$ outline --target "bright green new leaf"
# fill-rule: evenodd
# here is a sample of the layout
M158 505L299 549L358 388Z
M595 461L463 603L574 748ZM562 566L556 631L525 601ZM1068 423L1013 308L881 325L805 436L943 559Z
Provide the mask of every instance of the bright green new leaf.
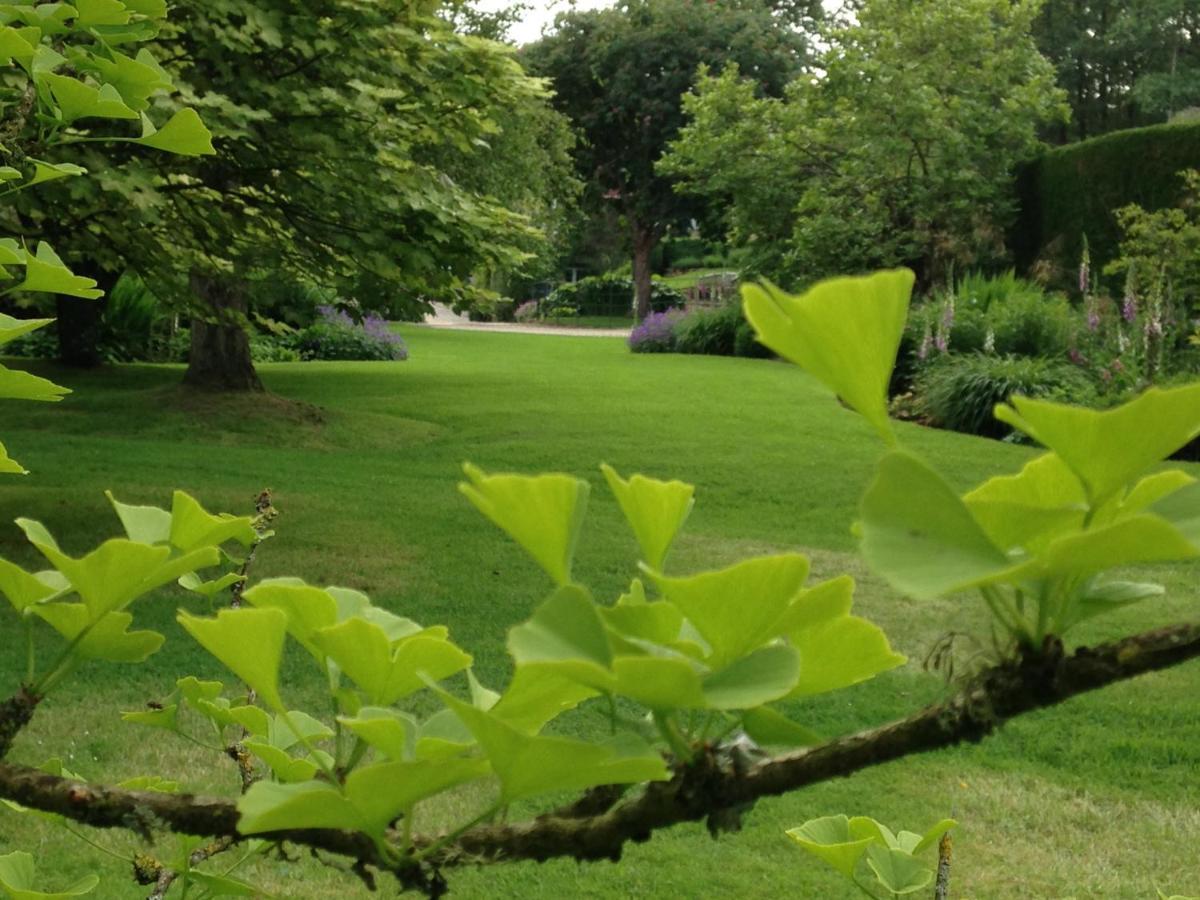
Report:
M68 163L52 163L31 159L35 167L34 175L24 186L29 187L64 178L77 177L87 174L87 170L77 165ZM48 244L39 244L37 255L38 260L52 266L66 269L61 260L52 250ZM30 258L27 254L26 259L27 266Z
M923 889L933 881L934 871L908 853L902 850L883 847L873 843L866 851L867 863L882 885L895 895L911 894Z
M378 707L363 707L355 717L338 717L339 723L365 742L390 759L396 761L410 760L414 757L418 724L412 716L397 710Z
M771 707L763 706L744 712L742 726L747 735L760 745L765 746L795 747L812 746L823 743L824 738L815 732L793 721Z
M238 829L242 834L257 834L297 828L328 828L354 830L362 830L362 816L338 789L326 782L312 780L291 784L283 784L267 781L256 782L238 801L239 820Z
M869 846L875 843L875 838L852 835L849 818L843 814L810 820L799 827L786 831L787 836L804 849L831 866L845 877L853 881L856 867Z
M319 770L317 764L307 758L294 758L283 749L262 742L248 740L243 742L246 749L264 762L271 770L277 780L286 784L307 781L313 778Z
M178 704L168 704L160 708L125 712L121 713L122 721L149 727L158 728L173 732L178 731Z
M0 591L9 601L17 612L23 612L30 606L49 599L62 593L62 588L5 560L0 559Z
M193 883L203 889L209 897L265 897L270 895L261 889L227 875L220 875L189 869L184 877L186 881Z
M1026 464L1017 475L993 477L964 496L963 501L997 548L1009 549L1020 547L1034 553L1053 537L1082 527L1087 507L1086 495L1078 479L1057 454L1047 453Z
M1120 519L1112 524L1061 537L1051 543L1044 552L1013 570L1008 577L1014 579L1029 580L1067 574L1076 575L1089 575L1119 566L1141 563L1185 560L1200 556L1200 546L1192 543L1168 521L1151 514L1139 514L1128 518Z
M549 474L537 476L505 475L489 475L467 462L463 468L470 482L459 483L459 490L489 519L517 541L560 586L571 582L571 565L585 512L589 489L587 482L562 474Z
M528 622L510 629L507 646L518 667L533 665L549 669L587 684L603 688L611 681L612 651L607 633L596 607L587 591L575 584L560 587L540 606Z
M0 367L0 398L27 400L46 402L56 402L71 391L46 379L22 370L13 370Z
M1058 454L1083 483L1092 506L1096 507L1162 460L1200 434L1200 383L1165 390L1152 387L1131 401L1113 409L1100 411L1024 397L1013 397L1010 405L997 405L996 417L1028 434Z
M40 242L35 255L26 255L25 279L13 288L18 291L41 292L67 295L87 299L95 299L101 296L103 292L95 289L97 282L93 279L74 275L60 260L47 243Z
M56 892L43 892L35 889L37 875L33 857L27 852L17 851L0 857L0 886L11 900L64 900L85 895L93 891L100 882L99 876L92 874L81 878L68 887Z
M216 151L212 144L212 135L195 110L189 107L177 111L161 129L156 129L146 115L142 113L143 136L133 142L181 156L195 156L214 155Z
M683 578L672 578L648 571L668 602L679 608L712 649L711 668L718 669L745 655L778 634L773 627L800 592L809 570L809 559L799 554L782 554L748 559L726 568Z
M178 782L166 779L156 775L145 775L119 781L117 786L128 790L153 792L158 793L178 793L181 786Z
M4 445L0 443L0 474L14 474L21 475L28 474L28 470L25 469L8 455ZM0 382L4 374L0 371Z
M889 444L896 443L887 413L887 389L905 325L915 275L905 268L858 277L823 280L802 295L791 295L769 284L742 286L743 308L761 343L803 368L838 394L845 402L865 417Z
M472 661L470 656L444 638L426 636L423 632L394 642L389 641L383 629L362 619L354 618L314 632L311 639L314 646L338 665L366 694L371 705L386 706L425 687L424 677L439 681L468 667Z
M613 662L614 678L612 689L613 693L633 700L653 710L686 709L710 709L711 701L705 692L704 671L693 661L677 656L642 655L638 656L618 656ZM716 688L718 699L721 699L719 684Z
M172 545L185 552L207 546L217 546L231 540L249 548L258 538L253 526L253 520L249 517L240 517L227 514L211 515L190 495L178 490L173 495L170 538Z
M143 49L134 59L113 49L108 58L97 55L89 55L87 65L95 71L100 81L110 84L118 91L127 105L137 111L145 110L152 95L163 90L169 90L172 86L169 79L147 51Z
M931 598L989 580L1009 568L1009 560L991 541L965 504L941 477L921 461L907 453L898 451L887 454L878 465L876 474L863 499L861 509L861 547L867 562L896 588L916 598Z
M1200 483L1196 483L1180 490L1160 500L1151 507L1151 512L1171 523L1189 540L1195 545L1200 546Z
M654 570L662 570L672 542L694 506L694 486L674 480L668 482L652 479L636 474L626 481L610 466L603 464L601 469L637 539L645 562Z
M221 610L215 618L200 618L181 611L176 619L200 644L258 694L265 704L277 711L286 710L278 689L278 675L288 624L287 616L281 611L273 609L240 608Z
M62 114L63 121L69 124L79 119L89 117L115 119L139 119L138 113L126 106L119 93L110 84L97 88L84 83L75 78L44 72L39 79L48 85Z
M177 582L181 587L192 592L208 598L212 598L228 589L233 585L244 580L244 576L232 572L211 581L206 581L192 573L188 573L179 578Z
M843 575L817 584L800 592L772 627L773 633L788 634L804 628L814 627L825 622L847 616L852 606L855 581L851 576Z
M283 611L287 617L289 634L318 660L324 660L325 653L313 642L313 633L336 624L338 620L338 606L336 600L325 590L288 579L266 579L243 592L243 599L253 606L260 608L274 608Z
M132 616L125 612L111 612L96 618L92 610L83 604L44 603L32 607L32 612L44 620L68 641L74 641L86 628L91 628L74 647L74 653L82 658L102 660L119 663L141 663L159 649L165 641L164 635L148 630L129 632L128 628L132 623Z
M150 546L122 539L111 539L79 560L69 557L60 550L53 538L41 523L19 518L17 522L30 541L69 581L96 619L108 612L119 611L144 594L162 585L175 580L185 573L216 564L218 556L216 549L208 548L171 559L168 547Z
M31 66L36 48L35 44L27 41L20 31L7 25L0 25L0 65L6 65L14 59L28 72Z
M830 692L860 683L904 664L908 659L893 650L884 632L873 623L855 616L842 616L791 632L788 639L799 654L800 666L799 680L788 696L794 698Z
M1197 483L1197 479L1180 470L1173 469L1150 475L1142 479L1130 489L1121 502L1120 507L1122 513L1132 513L1141 512L1167 498L1173 494Z
M39 329L51 323L54 319L17 319L0 313L0 345ZM6 255L6 248L0 245L0 264L24 264L24 254L17 259L9 259Z
M773 644L755 650L705 679L702 687L710 708L728 710L753 708L785 696L796 686L801 669L801 657L794 648L781 644Z
M556 791L580 791L597 785L635 783L669 778L664 760L644 743L630 735L605 743L593 743L563 738L528 735L505 723L492 712L484 712L438 689L443 702L456 713L482 747L501 786L501 802L509 803L523 798Z
M594 689L549 671L538 668L519 667L499 699L490 711L509 725L521 731L532 734L539 732L545 724L558 716L575 708L582 702L598 693Z
M130 13L125 4L119 0L72 0L78 12L76 26L89 27L103 25L118 25L125 24L129 21Z
M153 544L167 543L170 539L171 515L168 511L157 507L125 504L116 500L111 491L105 491L106 496L116 512L129 539L138 543Z

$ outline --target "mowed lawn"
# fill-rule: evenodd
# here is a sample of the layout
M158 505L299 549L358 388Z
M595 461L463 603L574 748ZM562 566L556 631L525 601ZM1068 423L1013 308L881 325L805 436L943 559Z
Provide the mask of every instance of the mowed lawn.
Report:
M119 530L102 492L109 487L123 501L167 504L175 486L191 491L210 509L247 512L259 489L270 486L282 514L253 574L294 576L367 590L377 602L426 624L443 623L475 659L480 680L497 689L508 675L505 630L528 616L550 586L541 572L456 492L462 460L493 470L564 471L590 479L594 489L575 574L606 598L628 585L636 550L597 469L599 463L697 484L697 507L668 566L679 574L725 564L745 555L798 549L810 553L819 578L849 571L859 579L858 611L882 624L910 665L858 688L792 708L806 724L830 736L898 717L950 691L943 676L922 666L931 649L953 632L961 666L990 648L989 626L973 596L921 604L898 597L858 563L849 529L880 446L863 424L797 369L772 361L629 354L620 339L440 331L403 328L413 356L407 363L283 364L260 367L272 395L260 398L199 398L178 392L179 367L125 366L90 374L39 368L77 391L59 405L5 404L0 439L34 474L0 484L0 555L31 566L36 561L11 520L23 514L44 521L68 551L81 552ZM466 869L450 875L454 896L470 898L861 897L786 840L782 831L809 818L845 811L917 831L948 814L958 819L952 896L960 898L1152 898L1157 884L1169 893L1200 894L1200 666L1193 662L1021 719L984 743L903 761L780 799L762 801L746 819L744 832L713 842L700 824L681 827L628 850L623 865L562 862ZM119 722L117 713L163 697L183 673L222 678L217 666L173 624L174 610L190 600L174 589L136 607L140 623L166 631L168 645L145 666L88 666L43 705L12 757L31 764L56 755L85 777L111 780L152 773L178 779L190 790L230 793L237 780L229 762L179 739ZM35 852L54 886L91 869L105 876L98 898L142 897L123 862L103 856L59 831L0 809L0 852L19 847ZM902 438L965 487L989 473L1015 471L1034 452L1029 449L901 425ZM1170 594L1079 631L1080 642L1196 617L1200 565L1180 565L1137 574L1167 582ZM368 896L362 886L298 856L294 862L246 865L237 872L287 898ZM287 698L319 713L316 672L296 653L286 663ZM0 641L0 688L11 692L24 659L20 641ZM84 835L127 855L140 848L133 838L88 831ZM579 733L600 729L600 714L586 710L558 727ZM480 797L468 791L445 806L468 810Z

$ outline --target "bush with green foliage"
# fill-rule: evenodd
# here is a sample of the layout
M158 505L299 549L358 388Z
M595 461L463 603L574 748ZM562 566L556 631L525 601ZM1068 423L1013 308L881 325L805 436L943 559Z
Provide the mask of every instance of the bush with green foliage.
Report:
M606 274L586 277L577 281L561 284L542 301L539 308L543 316L554 316L558 310L569 308L574 310L574 314L586 316L611 316L632 315L634 287L631 279L622 275ZM684 305L683 294L661 280L654 279L651 284L650 311L661 312Z
M738 328L744 321L739 303L733 303L714 309L694 309L675 324L675 349L678 353L729 356L734 356Z
M1059 287L1071 284L1077 262L1081 256L1085 234L1097 271L1120 255L1121 229L1115 211L1134 204L1149 212L1176 206L1185 194L1177 173L1195 165L1200 158L1200 121L1124 130L1048 150L1018 171L1019 216L1010 238L1019 269L1026 270L1041 260Z
M1016 395L1087 405L1095 400L1095 389L1089 377L1074 364L1037 357L1001 356L980 353L941 355L917 376L916 389L920 407L930 424L959 432L999 438L1011 434L1012 429L992 415L995 407Z
M386 361L407 359L407 348L402 338L389 328L387 321L369 314L360 321L356 320L345 311L331 307L321 307L321 320L297 333L291 343L301 360L347 360Z

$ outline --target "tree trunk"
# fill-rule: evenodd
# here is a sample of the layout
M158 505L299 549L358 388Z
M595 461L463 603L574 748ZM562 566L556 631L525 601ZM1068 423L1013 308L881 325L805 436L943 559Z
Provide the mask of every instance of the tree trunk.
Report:
M104 296L96 300L77 298L60 295L56 297L56 327L58 338L60 361L67 365L82 368L95 368L103 363L99 345L102 331L102 318L108 302L108 294L117 280L113 274L81 264L73 264L72 269L76 274L95 279L99 288L104 291Z
M651 285L651 255L658 240L658 234L652 229L635 220L633 224L633 277L635 292L635 308L637 321L643 320L650 313Z
M207 317L193 316L191 326L191 343L188 365L183 381L185 385L206 390L221 391L263 391L263 386L254 368L250 353L249 339L245 327L245 315L248 309L244 283L229 277L218 277L193 273L190 280L192 293Z

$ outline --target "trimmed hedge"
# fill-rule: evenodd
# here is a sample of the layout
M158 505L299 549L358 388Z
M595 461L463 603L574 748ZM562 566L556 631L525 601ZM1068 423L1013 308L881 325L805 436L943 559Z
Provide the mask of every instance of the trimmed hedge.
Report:
M1082 253L1082 235L1087 234L1093 270L1097 272L1118 255L1119 231L1112 211L1133 203L1151 211L1175 205L1181 199L1183 184L1177 173L1186 168L1200 168L1200 123L1190 122L1124 130L1053 149L1024 166L1016 173L1020 211L1010 242L1020 271L1025 271L1041 258L1046 258L1066 272L1074 273Z

